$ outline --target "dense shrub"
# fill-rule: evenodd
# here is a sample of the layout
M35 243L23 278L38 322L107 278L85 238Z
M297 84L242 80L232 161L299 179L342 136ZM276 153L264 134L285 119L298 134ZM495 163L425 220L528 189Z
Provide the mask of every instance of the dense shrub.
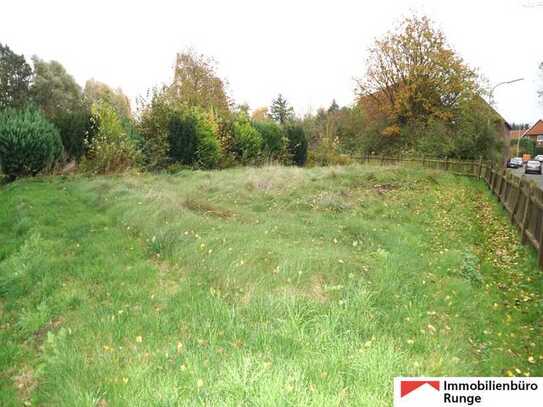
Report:
M286 151L288 140L285 133L281 127L272 121L258 121L254 123L254 127L258 130L262 138L262 149L265 158L269 160L283 160L286 155Z
M85 154L86 148L86 141L91 141L95 130L91 116L91 111L84 109L76 111L67 111L59 113L54 117L49 120L58 128L67 159L72 159L79 160Z
M349 155L339 153L339 142L338 138L327 137L320 139L320 141L314 149L309 150L307 163L310 165L326 166L331 165L346 165L352 163Z
M197 162L198 167L210 169L217 167L221 154L219 143L215 135L211 132L207 126L200 123L199 125L198 132Z
M308 144L306 136L304 131L302 127L298 125L291 125L286 128L286 130L288 141L288 151L291 157L293 163L299 166L303 166L307 159L308 148Z
M167 128L167 132L169 147L169 156L171 161L180 163L184 165L192 165L196 160L196 156L198 140L197 127L197 120L195 116L186 111L172 111L168 119Z
M140 110L140 116L136 129L141 139L144 165L150 169L162 169L177 165L204 168L213 168L217 166L221 156L221 146L218 139L219 127L213 115L195 107L191 108L179 102L165 89L155 90L149 103L145 104Z
M125 170L136 165L141 156L136 143L130 136L121 119L116 111L112 106L105 102L98 102L93 105L92 110L92 119L96 128L96 132L93 138L89 143L86 158L82 164L83 169L94 173L98 173L102 174L121 171Z
M168 122L168 128L169 156L171 161L202 168L213 168L217 166L221 153L220 145L217 137L218 127L209 116L197 108L187 109L179 108L175 108L170 111Z
M417 124L407 125L401 128L402 140L404 146L408 143L403 140L408 139L412 139L412 150L417 153L423 155L438 158L444 158L449 157L453 154L454 148L454 140L452 132L449 126L439 120L431 119L427 123L418 125Z
M536 151L536 144L533 140L528 137L524 137L520 139L519 146L519 150L518 154L520 155L525 154L535 155Z
M147 168L153 170L164 168L167 166L169 161L168 156L170 148L168 137L168 123L172 111L171 106L166 97L164 90L158 90L155 89L148 104L144 102L140 104L140 109L139 119L137 123L137 129L142 139L141 145L143 156L143 165Z
M252 124L248 116L242 112L237 115L233 123L232 139L231 150L234 156L241 162L245 164L247 163L254 162L260 156L262 145L262 137L260 133Z
M7 109L0 112L0 167L9 180L13 180L18 177L32 175L51 168L57 160L61 158L63 151L62 143L58 131L52 123L48 122L40 112L31 108L21 111Z

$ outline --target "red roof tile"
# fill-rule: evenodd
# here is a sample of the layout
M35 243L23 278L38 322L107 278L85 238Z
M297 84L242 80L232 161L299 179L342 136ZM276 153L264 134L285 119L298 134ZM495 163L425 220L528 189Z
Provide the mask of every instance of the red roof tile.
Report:
M543 135L543 120L539 119L530 129L528 129L524 135L529 136Z

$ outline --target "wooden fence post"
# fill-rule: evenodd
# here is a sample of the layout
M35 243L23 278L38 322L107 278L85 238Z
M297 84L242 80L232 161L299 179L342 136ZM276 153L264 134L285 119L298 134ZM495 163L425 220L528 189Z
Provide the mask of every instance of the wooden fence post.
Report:
M481 156L479 160L478 171L478 179L482 178L481 177L482 171L482 158Z
M425 165L425 155L423 155L422 162L422 166L424 169Z
M494 172L493 165L491 162L489 165L489 172L490 170L489 177L489 182L488 182L490 190L493 191L494 185Z
M532 191L532 187L530 183L528 186L528 192L526 196L526 203L524 211L522 223L521 228L521 240L523 244L525 244L527 240L526 231L529 215L531 203Z
M506 186L506 172L504 171L500 171L500 185L498 191L498 195L499 201L503 203L504 202L503 198L504 190L504 186Z
M518 185L517 190L517 194L515 202L513 206L512 205L511 218L511 223L515 224L515 216L518 209L519 204L520 200L522 184L522 179L521 179Z
M446 157L445 162L445 171L448 171L449 167L449 161L448 157Z

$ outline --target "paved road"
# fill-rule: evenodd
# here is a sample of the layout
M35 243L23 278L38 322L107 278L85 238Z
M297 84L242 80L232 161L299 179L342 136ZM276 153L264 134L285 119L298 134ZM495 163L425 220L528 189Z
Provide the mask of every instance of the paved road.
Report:
M520 177L520 176L524 175L529 179L534 181L542 190L543 188L543 175L533 174L527 174L525 175L524 170L524 168L521 168L517 169L509 169L512 173Z

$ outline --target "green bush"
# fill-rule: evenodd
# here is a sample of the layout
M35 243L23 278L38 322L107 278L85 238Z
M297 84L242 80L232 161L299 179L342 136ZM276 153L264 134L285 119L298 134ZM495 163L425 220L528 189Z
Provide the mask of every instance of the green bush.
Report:
M262 137L260 133L251 123L248 117L245 113L238 114L233 123L232 140L231 150L235 157L241 162L245 164L257 160L261 153L262 143Z
M519 155L525 154L529 154L533 156L535 153L536 145L534 141L528 137L524 137L520 139L520 144Z
M286 151L288 140L282 128L273 121L263 121L259 122L255 122L254 126L259 132L262 138L262 148L264 156L269 160L284 160L286 155Z
M200 123L198 131L197 163L198 167L205 168L216 168L221 157L220 144L215 136L211 131Z
M93 105L92 110L92 119L96 128L96 132L93 138L89 143L86 159L82 163L82 169L94 173L103 174L123 171L136 165L140 159L141 155L136 143L130 136L117 112L112 106L105 102L98 102Z
M47 121L40 112L32 108L28 108L22 111L17 111L9 109L0 112L0 168L9 181L22 176L32 176L49 169L62 157L63 149L59 132L53 124Z
M301 126L295 125L291 125L286 128L286 130L288 141L288 151L294 164L299 166L303 166L307 160L308 148L308 142L304 130Z
M169 155L172 162L177 162L186 165L203 168L213 168L217 166L221 154L221 150L217 135L218 130L216 124L212 121L210 117L197 108L188 109L184 108L174 108L169 114L168 129Z
M150 169L162 169L177 165L204 168L213 168L217 166L221 156L221 148L218 138L218 126L212 115L204 112L200 109L195 107L191 108L177 101L168 93L167 89L155 90L149 103L142 107L136 129L140 139L144 165Z
M56 116L50 119L51 121L58 129L67 158L78 160L85 154L86 148L86 140L91 141L95 130L93 125L91 113L89 110L82 109L78 111L67 111L58 113Z
M197 118L189 111L172 111L168 120L167 131L169 146L169 156L171 161L180 163L184 165L193 165L196 160L198 140L197 127Z
M169 160L168 156L170 149L169 140L168 123L170 119L172 110L170 102L168 103L167 95L164 89L160 90L155 89L149 103L141 107L139 118L137 125L137 130L141 137L141 147L143 155L143 163L145 167L152 170L161 169L167 167Z
M347 165L353 163L349 155L339 153L339 141L330 137L325 137L320 140L317 146L309 151L308 155L307 164L311 166L315 165L319 166L340 165Z

